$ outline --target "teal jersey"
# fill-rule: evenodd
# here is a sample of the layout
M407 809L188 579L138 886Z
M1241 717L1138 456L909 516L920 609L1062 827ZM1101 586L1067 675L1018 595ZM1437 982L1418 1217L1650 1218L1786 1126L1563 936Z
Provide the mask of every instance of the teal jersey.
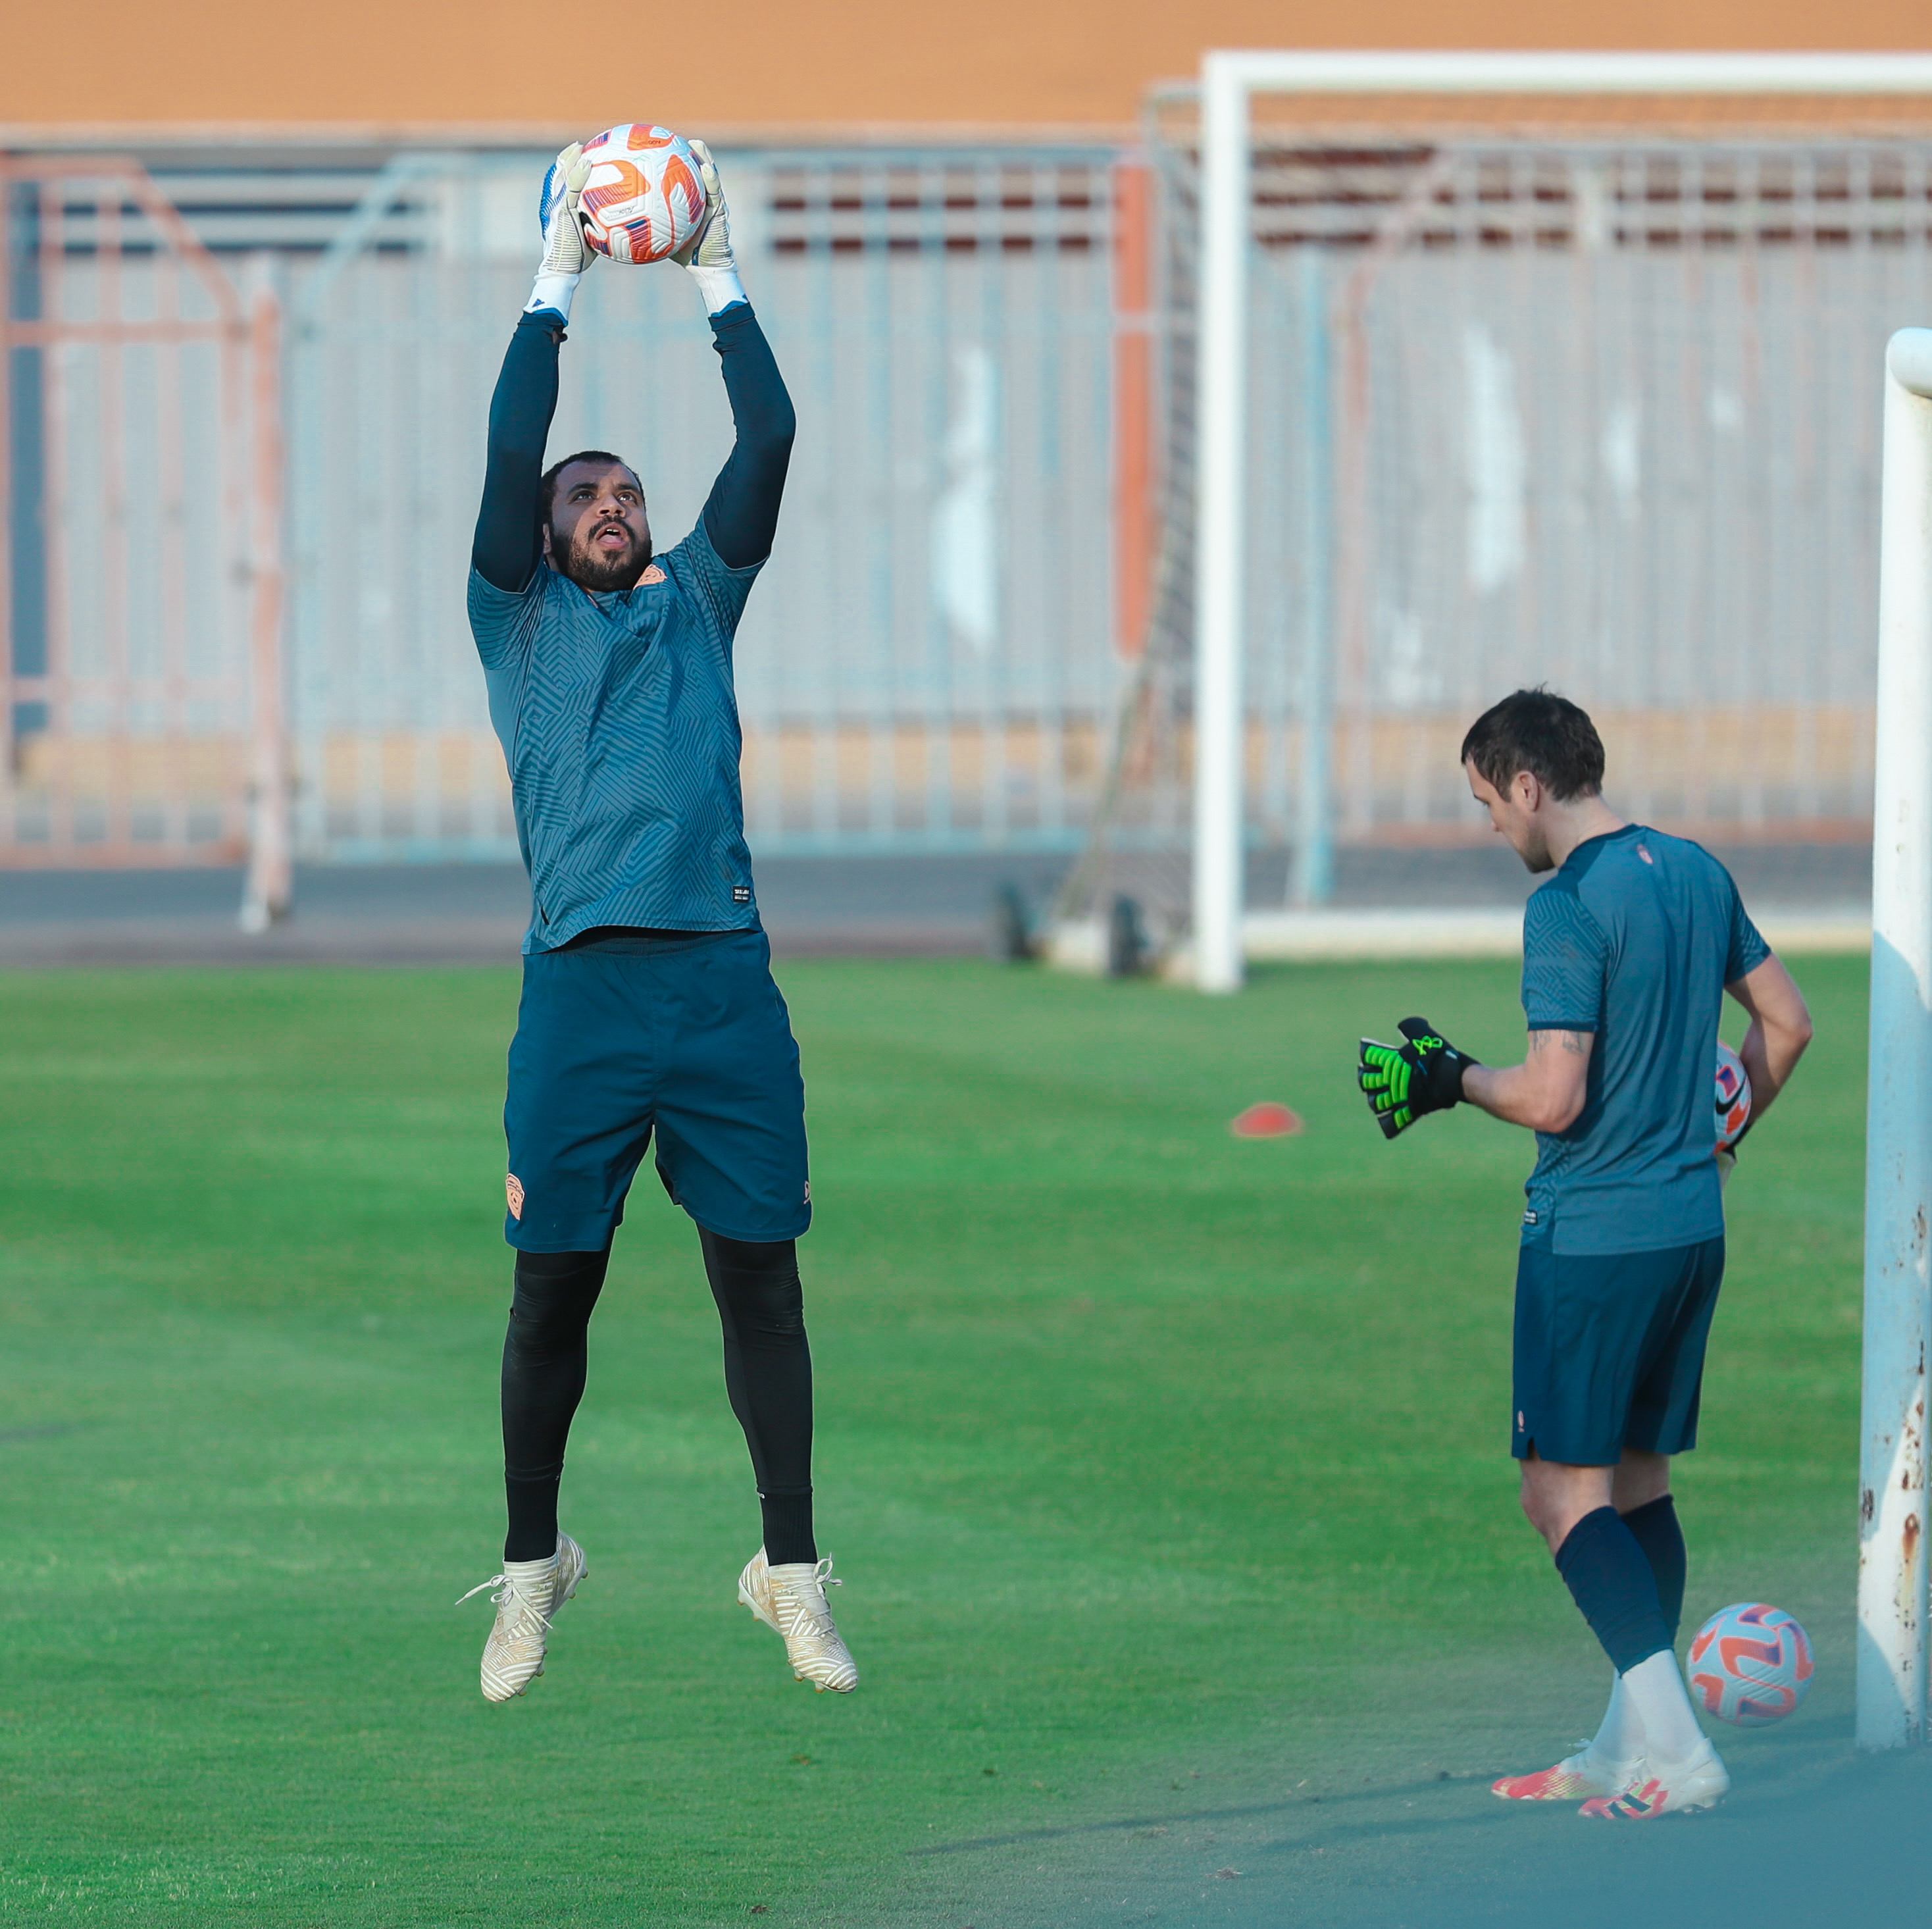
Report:
M1575 1123L1562 1134L1538 1134L1538 1160L1526 1186L1526 1233L1547 1232L1558 1254L1606 1254L1688 1246L1721 1236L1724 1226L1715 1156L1714 1062L1723 991L1770 956L1724 866L1696 844L1635 825L1580 844L1526 906L1522 998L1529 1029L1593 1034L1586 1106Z
M632 591L596 594L541 564L521 590L504 590L472 568L468 614L486 676L490 717L508 764L519 840L532 885L532 920L522 948L526 954L556 948L592 927L622 926L694 932L750 930L759 925L739 786L741 736L733 680L733 639L760 563L734 569L721 561L702 519L690 536L652 563Z

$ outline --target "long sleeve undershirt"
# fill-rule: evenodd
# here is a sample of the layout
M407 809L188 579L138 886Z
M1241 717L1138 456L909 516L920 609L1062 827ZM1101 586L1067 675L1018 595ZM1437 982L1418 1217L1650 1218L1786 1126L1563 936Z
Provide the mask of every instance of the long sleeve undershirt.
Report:
M538 500L548 436L557 398L563 320L552 310L539 310L521 317L507 351L490 405L484 488L472 546L472 566L493 586L514 593L527 586L542 560L542 506ZM750 566L769 555L776 525L795 429L794 407L766 339L748 304L736 304L710 319L736 430L736 442L704 506L704 526L720 560L733 569Z

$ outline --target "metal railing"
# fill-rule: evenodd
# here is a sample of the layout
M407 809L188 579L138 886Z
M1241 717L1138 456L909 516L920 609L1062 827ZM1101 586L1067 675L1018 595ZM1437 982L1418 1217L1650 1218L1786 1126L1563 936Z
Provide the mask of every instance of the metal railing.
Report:
M1280 890L1318 902L1335 842L1426 842L1473 835L1454 747L1474 711L1514 683L1550 681L1600 716L1619 802L1646 816L1732 836L1855 836L1869 820L1879 344L1898 319L1932 310L1929 151L1890 142L1388 142L1301 147L1263 133L1252 156L1244 760L1247 843L1282 854ZM232 860L290 798L295 848L313 858L514 856L506 788L463 612L489 388L527 285L541 158L415 154L304 200L286 244L235 278L133 163L16 160L7 176L6 712L0 864ZM1152 262L1141 258L1143 173L1100 150L763 152L727 158L746 279L797 400L801 430L777 548L750 604L737 657L746 811L754 852L1077 849L1100 818L1103 844L1184 860L1192 827L1196 148L1186 126L1150 139ZM681 274L600 267L580 293L553 446L614 446L644 472L660 542L690 526L730 434L702 317Z
M244 921L264 925L287 905L290 872L281 629L279 308L260 263L245 289L233 281L138 164L116 157L66 156L0 161L0 602L7 644L0 656L0 862L17 865L153 865L249 858Z
M1028 153L965 158L917 154L745 157L726 164L748 287L794 394L800 427L776 548L750 603L736 657L748 830L758 852L1071 847L1082 835L1118 673L1109 624L1110 170L1104 156ZM335 856L514 854L514 836L461 601L489 390L527 286L533 220L522 200L508 256L357 253L330 263L312 290L296 278L290 392L299 844L306 852ZM578 294L551 448L614 447L639 468L661 546L684 535L730 446L730 424L702 312L681 273L598 266Z
M1870 826L1881 350L1900 320L1932 313L1932 148L1900 142L1397 141L1306 147L1264 130L1256 135L1248 221L1245 456L1238 497L1247 584L1240 614L1242 838L1282 856L1272 890L1303 904L1326 896L1335 844L1451 842L1483 837L1456 755L1467 724L1511 688L1547 683L1584 704L1603 728L1618 807L1706 836L1796 841L1863 838ZM1118 873L1185 922L1194 800L1197 280L1202 215L1196 134L1184 123L1149 142L1160 188L1167 561L1141 706L1122 734L1118 782L1096 837Z

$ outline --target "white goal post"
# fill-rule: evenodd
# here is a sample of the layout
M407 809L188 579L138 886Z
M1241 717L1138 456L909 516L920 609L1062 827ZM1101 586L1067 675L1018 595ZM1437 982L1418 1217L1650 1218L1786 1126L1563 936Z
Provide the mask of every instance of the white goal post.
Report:
M1860 1484L1857 1735L1862 1746L1886 1748L1924 1738L1927 1712L1927 1354L1932 1337L1932 1271L1928 1270L1928 1215L1932 1215L1932 329L1907 327L1893 334L1886 350L1882 454L1863 1345L1864 1388Z
M1927 1374L1932 1330L1932 330L1905 328L1892 338L1886 365L1878 680L1858 1604L1857 1738L1864 1748L1894 1747L1925 1737L1928 1654ZM1250 411L1248 330L1253 190L1250 106L1253 95L1899 98L1932 96L1932 55L1326 52L1219 50L1205 55L1201 74L1201 206L1196 488L1195 689L1192 904L1194 982L1202 992L1229 993L1243 981L1243 644L1247 620L1244 489Z
M1197 382L1195 755L1192 901L1193 970L1200 990L1222 993L1238 988L1243 978L1242 640L1246 619L1243 491L1249 414L1248 319L1252 188L1250 104L1254 94L1574 97L1907 97L1932 95L1932 54L1439 52L1215 50L1204 56L1201 74L1202 214Z

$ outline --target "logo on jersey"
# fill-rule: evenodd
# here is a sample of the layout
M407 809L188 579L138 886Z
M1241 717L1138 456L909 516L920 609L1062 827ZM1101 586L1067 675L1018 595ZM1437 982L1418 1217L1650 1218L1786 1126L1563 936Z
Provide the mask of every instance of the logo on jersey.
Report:
M649 565L639 579L638 587L660 584L668 580L665 573L656 562Z
M506 1174L506 1189L508 1208L512 1216L520 1222L525 1197L524 1188L518 1177L512 1173Z
M746 904L751 901L752 893L749 887L744 886L734 886L732 890L732 900L734 904Z

